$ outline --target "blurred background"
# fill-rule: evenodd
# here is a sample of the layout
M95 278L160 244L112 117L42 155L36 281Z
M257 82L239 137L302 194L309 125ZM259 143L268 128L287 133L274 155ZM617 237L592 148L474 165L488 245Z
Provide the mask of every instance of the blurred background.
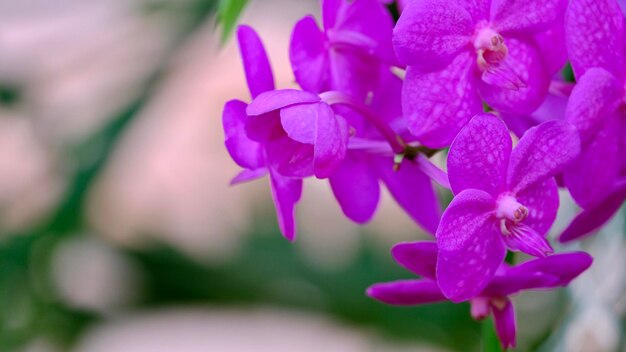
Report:
M363 290L372 283L412 277L393 263L388 249L398 241L428 238L385 194L375 220L363 228L346 221L325 182L308 181L298 213L300 231L297 243L291 245L279 235L266 179L230 188L229 181L239 171L224 149L220 113L225 100L249 99L235 41L223 38L236 20L254 27L265 41L279 87L295 86L288 62L288 45L291 28L301 16L319 13L317 0L220 1L215 0L0 0L0 351L480 351L482 326L471 319L468 305L440 304L414 308L388 307L366 298ZM625 215L623 211L596 238L566 248L590 250L596 259L592 269L567 289L516 296L519 350L560 351L625 351L626 271ZM554 233L562 229L577 211L567 196Z

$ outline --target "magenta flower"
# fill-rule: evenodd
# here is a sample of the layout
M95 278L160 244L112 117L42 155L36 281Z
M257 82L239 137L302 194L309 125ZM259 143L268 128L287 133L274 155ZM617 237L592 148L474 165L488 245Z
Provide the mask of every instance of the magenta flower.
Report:
M588 254L581 252L559 254L544 258L535 259L513 267L503 264L489 283L477 294L469 297L472 317L478 320L483 319L489 315L493 314L495 327L503 348L516 347L516 330L514 308L509 297L524 290L553 288L566 286L571 281L587 269L592 264L592 259ZM445 301L446 297L437 285L437 275L436 264L438 260L437 244L429 242L417 242L415 243L400 243L392 248L392 255L399 264L422 278L375 284L367 289L367 294L371 297L388 304L397 305L417 305Z
M577 83L571 95L566 112L566 119L580 131L582 150L580 157L564 172L564 182L576 202L585 209L601 209L604 202L616 188L616 183L626 180L626 160L624 156L626 149L626 50L624 16L615 0L572 0L566 13L567 45ZM611 216L603 216L607 219Z
M296 80L303 90L318 93L331 90L341 91L361 101L372 91L376 89L379 77L381 63L393 64L397 62L391 43L393 20L383 5L377 0L322 0L322 8L324 31L319 29L313 17L308 16L299 21L293 30L290 48L290 59Z
M404 161L394 170L393 154L404 150L395 150L371 121L376 120L390 129L391 139L401 135L408 142L410 137L402 120L400 101L401 81L388 72L381 74L377 89L373 92L371 104L366 105L335 92L322 93L333 100L339 95L339 100L346 99L351 105L334 105L335 110L340 110L349 122L352 132L348 150L343 163L329 178L332 190L345 215L350 219L358 223L366 223L372 218L378 205L380 197L380 182L382 181L398 204L403 208L410 217L430 233L434 234L438 225L441 212L439 203L429 177L425 175L419 164L409 160ZM362 115L371 115L367 119Z
M265 146L267 160L272 167L284 176L302 178L314 175L319 178L328 178L342 162L345 156L348 142L348 124L342 117L335 115L334 110L317 95L308 92L290 89L266 91L257 96L247 108L246 132L249 137Z
M404 113L408 120L408 127L421 143L433 148L448 146L470 118L483 110L482 100L498 111L520 114L530 114L539 107L547 94L550 78L564 63L563 51L553 50L559 43L559 38L563 33L559 26L566 2L562 0L540 0L517 1L512 0L479 1L415 0L408 4L394 30L393 42L399 59L408 66L403 94Z
M462 301L472 297L485 288L504 259L507 248L534 256L543 257L553 251L545 237L555 218L559 203L557 185L554 178L570 161L577 157L580 151L579 139L576 129L564 121L550 121L530 129L523 135L513 152L511 138L505 124L494 115L482 114L473 118L458 135L451 146L447 162L450 184L455 197L443 215L436 234L439 253L437 268L439 286L446 297L453 301Z
M294 215L295 205L300 200L302 189L302 180L283 176L268 161L268 150L274 145L266 145L250 139L246 133L247 104L238 100L232 100L226 103L223 113L223 126L226 139L225 143L226 147L234 161L245 170L234 179L233 183L245 182L263 176L268 173L279 224L282 234L289 240L295 239L296 227ZM240 26L238 30L238 39L249 89L253 99L274 89L274 82L271 68L262 44L257 34L250 27Z

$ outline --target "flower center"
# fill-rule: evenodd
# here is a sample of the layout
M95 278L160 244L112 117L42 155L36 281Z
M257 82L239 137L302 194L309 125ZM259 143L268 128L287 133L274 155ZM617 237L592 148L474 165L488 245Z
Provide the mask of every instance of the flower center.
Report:
M477 54L477 63L480 70L483 71L487 70L489 67L496 66L507 58L508 53L508 49L504 42L504 38L494 30L487 26L486 26L477 30L475 35L473 44Z
M501 229L504 234L509 234L509 225L517 224L521 222L527 218L528 214L528 209L524 206L517 202L516 198L510 195L503 195L499 197L497 202L496 213L496 217L502 220L501 223L502 224Z

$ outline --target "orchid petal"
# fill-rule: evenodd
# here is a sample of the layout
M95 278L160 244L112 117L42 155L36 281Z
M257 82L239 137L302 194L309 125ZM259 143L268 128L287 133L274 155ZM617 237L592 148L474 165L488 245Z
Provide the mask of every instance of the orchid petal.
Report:
M508 187L513 193L517 193L537 183L541 182L558 174L580 154L580 140L577 130L571 125L564 121L548 121L530 129L523 135L518 144L511 154L507 181Z
M549 288L556 287L559 281L558 277L549 274L534 272L507 272L503 275L496 275L486 288L481 294L482 296L501 297L512 295L518 293L523 290L541 288ZM540 258L536 260L541 260L546 258ZM555 256L545 257L548 258Z
M336 116L330 106L324 103L321 103L317 105L317 113L315 135L314 160L314 172L316 177L321 178L326 178L330 176L344 160L346 154L349 135L347 122L341 116Z
M474 115L482 112L482 103L477 93L471 71L474 64L470 52L464 52L457 56L455 60L445 69L437 72L427 73L421 73L413 67L408 68L402 93L403 111L407 119L407 126L411 132L423 144L431 148L439 148L449 146L457 134Z
M295 211L295 205L300 199L302 191L302 180L283 177L270 169L270 174L272 194L276 210L279 227L284 237L290 241L295 240L296 234Z
M259 116L286 107L297 104L314 103L319 102L320 100L319 96L305 91L290 89L283 89L264 92L258 95L247 107L246 112L248 116Z
M436 235L439 252L437 264L437 278L439 286L446 297L455 302L460 302L472 298L482 291L492 279L505 256L506 250L494 217L495 201L492 196L481 190L468 189L461 192L455 197L443 215Z
M253 169L255 170L246 169L242 171L231 180L230 184L231 186L240 184L252 181L261 178L268 174L268 169L266 168Z
M352 152L347 154L343 162L329 178L330 183L333 192L345 215L353 221L363 224L369 221L373 216L378 204L380 196L380 188L378 179L368 163L367 156L363 153Z
M401 280L392 282L375 284L368 288L366 294L370 297L385 303L393 305L414 305L434 303L446 300L434 281L427 280Z
M394 29L393 36L393 44L400 61L408 65L417 66L425 70L441 69L448 65L469 43L474 30L474 25L470 14L460 3L443 0L423 0L410 3L403 12Z
M310 144L315 144L315 139L316 127L318 108L318 104L302 104L290 106L282 109L280 111L281 126L290 138L301 143Z
M508 50L507 58L496 66L487 69L477 86L481 96L490 106L499 111L510 112L520 114L530 114L539 107L547 95L550 82L549 75L539 54L533 46L524 41L513 38L507 38L506 43Z
M594 206L584 210L576 216L572 222L568 226L559 237L559 242L567 242L581 238L590 234L598 230L616 214L623 204L626 199L626 181L621 181L611 191L608 196Z
M580 133L583 144L591 140L603 125L608 115L614 111L624 95L624 89L622 85L611 73L601 68L591 68L581 77L574 88L570 97L566 112L567 121L576 127Z
M266 143L266 152L268 160L272 168L278 173L287 177L304 178L313 175L314 171L313 165L314 161L314 149L313 145L300 143L285 136L283 137Z
M527 288L546 288L563 286L567 286L571 281L577 277L591 266L593 259L589 254L582 252L574 252L570 253L556 254L548 257L531 260L510 269L507 275L529 274L534 273L544 275L550 275L558 279L553 285L547 286L524 287Z
M323 32L320 31L313 17L308 16L296 23L292 33L290 45L290 60L296 81L303 90L316 93L320 93L326 89L325 85L328 80L328 58L326 46L326 38Z
M245 124L246 116L245 112L247 104L237 100L232 100L225 104L222 117L225 137L225 144L228 151L232 158L239 166L249 169L255 169L263 167L265 163L263 156L262 145L250 139L246 134Z
M257 33L250 27L242 25L238 27L237 34L240 52L242 59L247 82L252 98L256 97L261 93L275 89L273 76L270 64L266 53L262 43Z
M604 125L598 132L595 137L584 146L580 157L571 164L564 172L564 182L577 204L586 209L596 206L608 194L615 183L621 168L620 162L621 160L619 143L621 136L619 117L614 115L607 118Z
M556 21L559 15L563 13L567 4L567 0L493 0L491 10L491 19L495 27L500 33L505 34L512 32L523 32L536 31L548 28Z
M512 148L512 142L506 125L496 116L489 114L481 114L472 118L456 137L450 148L447 161L448 175L453 192L457 194L466 189L477 189L485 191L495 197L503 190L507 169Z
M376 164L378 175L384 183L395 200L405 211L410 217L429 233L434 234L438 227L441 211L440 206L432 184L429 178L423 173L418 165L409 161L404 161L398 170L394 172L392 159L388 157L386 158L377 158Z
M281 125L279 111L272 111L268 113L256 116L247 116L245 123L245 133L251 140L263 143L275 140L285 136L285 132Z
M554 252L554 251L544 236L540 234L530 227L523 223L518 224L514 224L506 229L510 232L503 236L504 241L509 249L515 251L521 251L529 255L537 257L544 257Z
M495 328L503 349L512 348L516 346L516 327L514 307L511 301L507 298L500 300L492 301L491 305L494 319Z
M565 65L568 59L565 37L566 37L564 21L564 13L562 13L549 29L540 32L535 35L535 42L537 45L550 76L557 74Z
M528 209L528 214L523 223L528 226L541 235L546 235L556 218L559 205L558 187L554 178L550 178L524 189L515 195L516 200Z
M576 78L580 79L589 68L600 67L619 77L624 73L624 54L622 50L624 43L624 16L615 0L570 0L569 6L567 10L565 23L567 36L566 42L570 59Z
M438 247L435 242L406 242L397 244L392 249L392 255L397 263L414 273L428 279L435 280L436 276L436 268Z

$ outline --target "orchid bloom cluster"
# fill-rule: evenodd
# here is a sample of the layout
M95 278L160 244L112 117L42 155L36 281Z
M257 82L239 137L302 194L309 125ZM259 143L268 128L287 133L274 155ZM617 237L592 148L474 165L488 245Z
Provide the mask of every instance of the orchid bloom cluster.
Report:
M523 290L563 287L589 267L593 259L584 252L555 254L547 235L554 222L559 205L559 187L566 188L582 210L559 237L561 243L592 234L615 214L626 198L626 21L617 0L417 0L396 2L376 0L322 0L322 24L309 15L295 24L288 53L298 89L276 89L267 55L257 34L248 26L240 26L237 35L252 101L230 100L224 107L223 122L228 152L244 170L232 180L234 185L268 175L281 231L289 241L296 238L295 206L300 199L305 178L327 179L345 216L359 224L369 222L379 202L381 183L418 226L435 236L433 241L397 244L391 251L397 262L422 278L377 284L367 289L367 295L388 304L415 305L446 300L471 303L471 315L478 320L491 314L503 348L516 346L514 309L509 297ZM434 186L448 188L455 197L442 211ZM513 265L504 260L510 251L523 253L536 258ZM434 165L429 159L447 149L447 172ZM559 74L569 60L577 83L567 82ZM396 23L387 7L397 5L401 14Z

